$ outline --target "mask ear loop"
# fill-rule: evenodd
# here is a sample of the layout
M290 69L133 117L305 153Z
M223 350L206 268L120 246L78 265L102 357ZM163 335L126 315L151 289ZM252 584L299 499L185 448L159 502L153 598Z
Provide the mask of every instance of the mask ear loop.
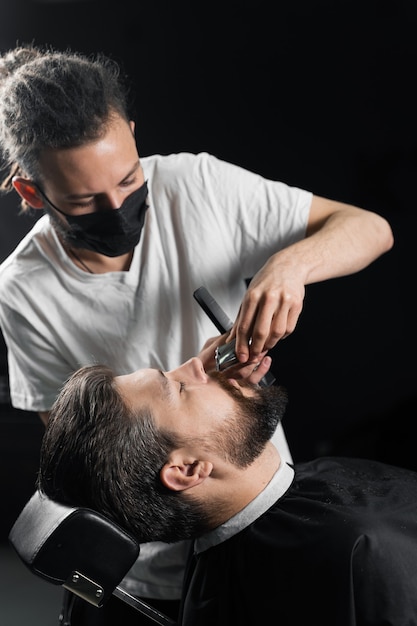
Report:
M69 214L66 213L53 204L43 191L40 186L36 183L33 183L40 194L49 205L55 210L66 217L69 217Z

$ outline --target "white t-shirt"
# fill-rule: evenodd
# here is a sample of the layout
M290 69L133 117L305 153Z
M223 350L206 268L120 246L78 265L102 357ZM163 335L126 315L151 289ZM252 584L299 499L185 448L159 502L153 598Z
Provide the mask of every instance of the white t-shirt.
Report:
M119 375L144 367L154 367L166 370L172 369L200 351L207 338L218 335L218 331L193 298L194 290L203 285L216 299L231 319L235 318L246 288L245 279L251 278L273 253L305 237L312 196L309 192L270 180L204 153L197 154L181 153L167 156L155 155L141 159L149 190L149 207L140 241L135 250L129 271L89 274L76 267L62 247L46 215L41 218L0 267L0 322L7 349L11 400L14 407L32 411L49 411L59 390L70 374L81 366L93 363L107 364ZM145 597L179 598L181 582L168 562L166 581L160 571L164 557L159 553L158 574L152 575L146 568L146 552L152 553L156 544L145 544L134 570L138 580L128 585L130 591ZM281 454L285 459L292 460L283 434ZM175 561L182 546L167 546Z

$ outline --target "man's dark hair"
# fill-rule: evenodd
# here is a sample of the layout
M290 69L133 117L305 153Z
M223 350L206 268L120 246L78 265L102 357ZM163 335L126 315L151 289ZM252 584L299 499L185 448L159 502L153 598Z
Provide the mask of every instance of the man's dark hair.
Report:
M37 182L41 182L38 166L39 154L45 149L57 149L77 147L100 138L105 132L112 115L117 114L129 120L129 93L119 66L115 61L101 54L87 57L75 52L44 49L32 45L17 47L7 52L0 59L0 145L5 169L9 171L0 188L9 192L13 175L25 175Z
M109 517L136 536L140 543L159 540L169 542L191 538L208 530L210 520L201 508L190 496L165 488L160 479L160 471L167 460L169 451L184 444L171 433L159 431L155 426L150 410L144 407L140 414L134 413L125 403L117 388L112 370L104 365L84 366L72 375L64 386L53 406L42 442L38 486L48 497L64 504L91 508Z

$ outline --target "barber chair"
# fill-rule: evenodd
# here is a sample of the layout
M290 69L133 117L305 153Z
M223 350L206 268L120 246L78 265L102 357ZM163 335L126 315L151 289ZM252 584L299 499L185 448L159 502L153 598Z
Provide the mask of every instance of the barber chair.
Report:
M119 585L140 554L140 548L135 539L109 519L90 509L61 505L36 491L23 509L10 531L9 540L19 557L32 573L53 584L62 585L65 589L82 598L99 609L114 595L161 626L178 626L175 622L148 604L124 591ZM65 622L65 616L61 616L60 620Z

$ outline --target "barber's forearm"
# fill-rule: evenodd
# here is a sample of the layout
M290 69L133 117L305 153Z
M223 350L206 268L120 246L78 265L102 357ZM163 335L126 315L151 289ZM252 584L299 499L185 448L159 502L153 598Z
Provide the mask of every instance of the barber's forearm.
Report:
M310 219L308 237L272 255L252 279L242 302L231 336L236 335L236 353L242 364L250 357L255 360L262 351L272 349L277 342L294 331L303 306L306 285L350 274L361 270L393 246L393 238L390 226L385 219L376 214L342 204L316 198L313 202Z
M320 229L299 242L277 254L275 260L279 264L297 266L304 272L304 285L354 273L363 269L383 254L391 249L394 241L392 231L387 221L377 214L352 207L347 207L342 211L335 212L328 217Z
M359 271L367 266L383 254L391 249L394 242L392 230L386 219L375 213L350 205L314 196L312 203L310 219L306 238L283 252L281 261L285 261L287 253L294 263L300 258L306 273L304 284L309 284L335 277L347 275Z

